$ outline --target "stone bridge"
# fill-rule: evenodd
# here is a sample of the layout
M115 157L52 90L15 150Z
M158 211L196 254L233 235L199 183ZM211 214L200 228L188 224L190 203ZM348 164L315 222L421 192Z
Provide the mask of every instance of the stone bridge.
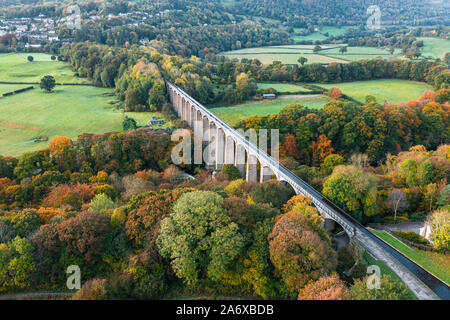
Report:
M254 137L247 139L245 135L231 127L179 88L169 82L166 82L167 89L174 108L180 118L186 121L194 132L195 145L194 149L201 149L205 146L213 146L206 154L194 152L194 164L202 164L202 158L211 169L220 170L224 164L234 164L248 182L263 182L274 177L279 181L291 186L296 193L310 197L320 213L325 224L330 221L338 223L345 231L350 239L355 242L371 254L374 258L387 264L409 287L419 299L434 299L439 298L450 299L450 293L449 286L426 271L370 232L357 221L287 169L260 147L256 146Z

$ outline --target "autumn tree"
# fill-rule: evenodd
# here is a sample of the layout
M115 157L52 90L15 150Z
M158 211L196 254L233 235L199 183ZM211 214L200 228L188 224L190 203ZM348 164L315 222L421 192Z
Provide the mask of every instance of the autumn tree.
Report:
M335 151L333 147L332 146L332 141L326 137L327 136L323 134L318 137L317 141L313 141L310 146L312 150L313 158L313 162L318 165L319 164L329 155L333 153Z
M295 136L293 134L289 134L291 135L286 136L285 141L283 144L283 148L287 156L297 159L299 158L299 151Z
M125 227L126 234L136 247L144 247L147 242L155 242L161 221L171 213L174 204L182 194L189 190L177 189L174 190L161 193L150 192L137 202L127 216Z
M332 99L336 100L342 97L342 92L339 88L335 87L333 88L331 88L328 93L329 95Z
M58 227L58 233L60 241L66 248L68 252L80 256L89 265L91 265L98 261L102 253L105 237L111 231L110 220L108 216L100 213L92 212L83 212L74 217L63 221Z
M436 249L440 249L449 250L450 248L450 211L446 209L435 211L429 215L426 222L426 226L428 226L430 230L430 235L429 239L430 241Z
M298 300L345 300L349 292L349 291L344 282L340 280L338 274L333 274L329 276L324 276L320 278L316 282L311 282L307 285L300 291L298 296Z
M159 235L157 240L161 255L171 260L171 265L177 276L185 280L187 284L194 285L205 275L212 280L221 279L229 263L233 261L243 248L243 237L238 231L238 225L232 221L225 212L223 198L211 191L198 191L185 194L176 202L172 214L162 221Z
M288 212L277 217L272 231L268 236L270 252L270 258L276 270L277 275L288 287L290 291L298 293L311 280L316 280L334 270L337 262L336 258L336 254L330 245L325 241L321 240L320 236L314 231L308 220L303 214L296 212Z
M60 171L62 172L73 167L72 163L73 159L73 156L71 152L71 147L73 143L71 139L65 136L59 136L52 139L49 144L49 149L51 156L55 159L58 164Z

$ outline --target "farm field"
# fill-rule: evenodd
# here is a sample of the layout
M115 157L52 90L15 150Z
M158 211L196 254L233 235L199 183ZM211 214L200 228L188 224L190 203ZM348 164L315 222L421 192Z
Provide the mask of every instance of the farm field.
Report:
M59 61L52 61L49 55L41 53L20 54L12 53L0 54L0 82L39 82L42 77L46 75L51 75L55 77L56 82L61 83L89 83L88 79L79 78L75 77L70 65L68 63ZM32 63L27 60L28 55L33 56L35 60Z
M343 54L339 52L339 48L333 48L322 50L320 51L320 55L321 54L335 58L338 58L344 60L354 61L364 59L372 59L378 56L380 56L385 59L401 58L402 54L400 49L395 49L394 53L390 54L387 49L382 48L370 47L351 47L347 46L347 52Z
M278 91L279 92L310 92L310 90L299 85L287 83L257 83L258 90L259 89L265 89L272 88Z
M62 135L75 139L82 133L102 133L112 131L122 131L122 122L124 118L124 114L121 110L117 110L108 102L115 101L115 97L103 95L114 90L87 86L56 86L54 93L49 94L37 89L18 94L13 96L0 98L0 112L2 116L0 120L0 154L16 156L28 151L38 150L47 146L49 142L32 142L32 138L41 137L51 138ZM163 117L154 113L125 113L130 117L134 118L140 125L145 125L146 121L154 115Z
M376 230L369 230L373 233L391 245L427 270L435 275L444 281L450 284L450 260L448 255L432 252L423 251L418 249L409 247L402 242L397 239L384 231Z
M322 27L319 32L315 32L310 34L306 36L294 36L290 39L292 39L295 41L307 41L324 40L328 38L323 34L328 33L330 38L332 36L337 36L345 33L347 30L353 28L357 28L354 26L345 26L338 28L340 27L333 27L325 26L327 27ZM294 29L295 32L298 32L302 29Z
M0 96L1 96L6 93L21 89L24 88L29 87L32 85L18 84L16 85L0 85Z
M450 40L442 39L439 38L421 37L416 38L423 41L424 45L424 46L421 51L423 56L430 56L434 58L440 58L442 59L445 52L450 52Z
M327 57L322 55L313 53L314 45L287 45L283 46L275 46L269 47L249 48L221 53L226 57L232 59L234 58L241 59L245 58L250 59L258 58L263 64L269 64L276 60L286 64L298 64L298 58L302 56L308 59L308 63L319 63L328 64L332 62L339 62L343 63L347 62L338 58ZM335 46L323 46L323 48L332 48Z
M425 83L405 80L391 79L385 79L381 80L359 81L334 84L315 84L328 89L335 87L340 88L343 93L364 104L366 95L374 95L379 103L383 103L386 101L392 103L397 103L406 102L417 97L421 96L424 91L432 90L432 87Z
M401 50L397 49L391 55L386 48L364 47L347 47L347 52L343 54L339 52L340 45L321 45L322 49L318 54L313 53L313 49L316 45L285 45L283 46L276 46L253 48L248 48L221 53L226 57L241 59L245 58L250 59L256 58L265 64L269 64L275 61L280 61L289 64L298 64L297 59L302 56L308 59L307 63L322 63L327 64L333 62L346 63L350 61L354 61L364 59L371 59L380 56L386 59L402 58Z
M233 126L237 124L240 121L248 117L255 115L261 116L271 114L277 113L285 106L292 103L298 103L310 108L320 109L330 100L325 96L306 97L286 96L281 96L275 100L249 101L239 105L224 107L219 107L211 108L210 110L224 121Z

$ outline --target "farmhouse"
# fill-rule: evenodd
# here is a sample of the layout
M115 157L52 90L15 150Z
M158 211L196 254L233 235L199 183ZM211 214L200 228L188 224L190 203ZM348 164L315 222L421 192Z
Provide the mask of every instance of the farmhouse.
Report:
M276 95L272 93L268 94L263 94L263 99L276 99Z
M160 118L152 117L151 119L147 121L147 125L151 126L154 125L161 125L165 124L165 120Z

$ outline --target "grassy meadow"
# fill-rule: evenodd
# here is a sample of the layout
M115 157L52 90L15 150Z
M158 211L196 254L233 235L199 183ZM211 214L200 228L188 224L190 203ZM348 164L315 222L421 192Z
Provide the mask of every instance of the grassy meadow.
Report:
M298 103L308 107L318 109L323 107L330 100L325 96L304 97L292 96L281 96L274 100L248 101L242 104L231 106L210 108L210 110L230 125L235 125L240 121L248 117L255 115L261 116L270 114L277 113L285 106L292 103Z
M350 26L334 27L326 26L321 28L318 32L314 32L308 35L304 36L294 36L290 39L292 39L295 41L307 41L324 40L332 36L338 36L344 34L348 29L357 28L354 26ZM300 29L294 29L295 32L299 32L302 30ZM328 37L324 35L328 32Z
M61 83L89 83L88 79L74 77L71 67L68 63L59 61L53 61L50 59L51 55L40 53L23 53L19 54L15 53L9 53L7 54L0 54L0 82L39 82L42 77L46 75L51 75L55 77L56 82ZM30 62L26 59L30 55L34 57L34 61Z
M222 53L225 57L232 59L234 58L241 59L245 58L250 59L258 58L263 64L269 64L276 60L286 64L298 64L298 58L302 56L308 59L308 63L319 63L328 64L332 62L339 62L343 63L347 62L338 58L329 57L319 54L313 53L314 45L287 45L283 46L276 46L252 48L247 48L239 50L230 51ZM329 46L325 45L321 48L332 48L336 46Z
M122 122L125 115L122 110L117 110L110 102L117 100L114 96L104 96L114 90L87 86L57 86L53 93L46 93L36 88L30 91L7 97L0 98L0 112L2 116L0 120L0 154L17 156L27 151L37 150L46 147L49 142L31 142L35 137L46 137L50 138L63 135L75 140L80 133L102 133L112 131L122 131ZM140 125L144 125L147 120L156 114L152 113L127 113L128 116L134 118Z
M340 88L343 93L364 104L366 95L374 95L379 103L383 103L386 101L392 103L397 103L406 102L422 95L424 91L432 90L432 87L424 83L406 80L390 79L385 79L381 80L359 81L334 84L315 84L328 89L335 87Z
M351 47L347 46L347 52L341 54L339 51L340 48L333 48L322 50L321 49L320 54L326 55L331 57L340 59L344 60L353 61L364 59L372 59L380 56L385 59L402 58L402 54L400 49L396 49L391 55L386 48L366 47Z
M248 48L221 53L226 57L232 59L234 58L241 59L245 58L250 59L257 58L264 64L269 64L275 61L280 61L287 64L298 64L298 58L302 56L308 59L307 63L319 63L328 64L332 62L343 63L364 59L371 59L380 56L386 59L402 58L401 50L397 49L391 55L386 48L364 47L347 47L347 52L342 54L339 50L341 46L337 45L321 45L322 50L317 53L313 53L313 49L316 45L286 45L282 46L275 46L252 48Z
M301 86L301 85L286 83L257 83L258 90L259 89L265 89L272 88L276 90L278 91L276 92L310 92L310 90Z
M445 52L450 52L450 40L443 39L439 38L421 37L416 38L423 41L424 45L424 46L421 51L423 56L427 57L429 56L435 58L440 58L442 59Z

